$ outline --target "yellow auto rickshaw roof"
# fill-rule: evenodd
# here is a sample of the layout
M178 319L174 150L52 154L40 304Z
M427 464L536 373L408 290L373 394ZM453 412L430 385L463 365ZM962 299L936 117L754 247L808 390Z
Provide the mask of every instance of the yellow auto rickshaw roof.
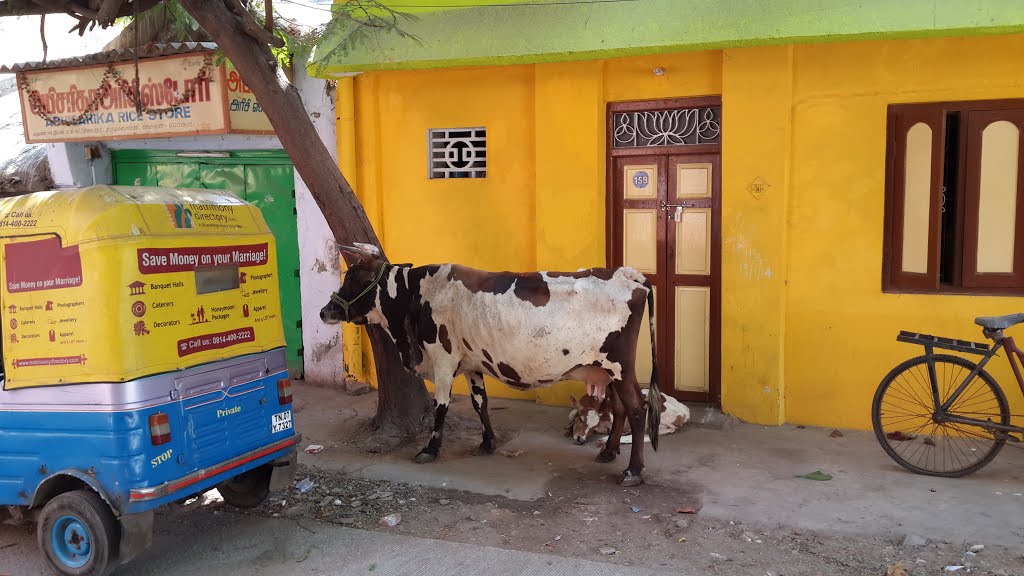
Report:
M24 236L42 234L58 234L65 246L98 240L135 236L158 236L192 234L265 234L270 232L257 208L224 190L96 185L84 188L39 192L0 200L0 237Z

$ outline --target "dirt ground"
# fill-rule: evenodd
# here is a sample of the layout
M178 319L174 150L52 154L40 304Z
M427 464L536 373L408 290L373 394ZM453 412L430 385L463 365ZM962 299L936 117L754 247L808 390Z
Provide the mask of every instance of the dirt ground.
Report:
M626 450L613 465L594 464L596 445L576 446L562 434L567 410L498 399L491 403L500 446L494 456L477 455L480 426L465 397L456 400L448 417L441 459L429 465L411 464L420 442L386 455L364 454L355 447L367 436L376 396L350 397L335 391L306 387L296 392L296 423L307 444L324 445L320 454L302 454L298 480L309 478L315 487L303 495L294 489L277 495L251 514L312 519L351 527L659 569L678 567L711 574L765 575L826 575L903 574L893 567L900 563L906 574L940 574L949 566L963 566L961 573L1024 576L1024 451L1007 448L988 469L966 479L944 480L919 477L902 471L888 460L869 434L852 430L833 437L830 430L755 426L734 422L720 414L694 409L694 423L681 433L663 439L661 451L654 453L647 444L646 485L625 490L614 482L629 458ZM810 472L817 467L836 476L829 482L802 481L789 472ZM380 522L388 514L401 514L401 523L391 528ZM986 547L976 555L967 552L977 543Z

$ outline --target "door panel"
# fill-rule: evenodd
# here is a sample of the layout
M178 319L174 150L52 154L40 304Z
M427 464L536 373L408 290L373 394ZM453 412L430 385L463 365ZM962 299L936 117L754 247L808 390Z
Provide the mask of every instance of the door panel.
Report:
M677 229L676 244L675 273L693 275L711 275L711 224L712 212L710 208L695 208L681 212L679 221L675 223Z
M703 146L691 153L677 146L663 153L654 148L647 150L612 151L609 163L609 257L611 265L627 265L642 271L654 288L657 348L661 390L681 400L718 403L720 399L720 260L721 256L720 201L720 150ZM641 336L638 340L636 372L642 386L649 380L651 358L648 322L644 319Z
M658 223L658 210L653 209L624 209L623 214L623 255L624 265L632 267L644 273L656 274L658 266L658 237L657 233Z
M710 388L710 361L711 287L689 287L681 286L675 288L674 308L675 306L674 365L674 390L707 394Z
M674 379L669 388L676 391L681 399L695 401L717 401L719 396L720 323L719 303L720 297L720 179L718 154L670 155L667 160L669 174L668 187L671 198L665 207L673 217L667 220L667 283L673 293L666 316L672 319L674 329L670 334L672 355L667 359Z
M611 248L611 259L617 265L631 266L644 273L648 280L655 287L656 311L666 308L659 300L666 292L657 288L665 270L664 254L665 232L665 212L660 209L660 202L664 197L665 184L664 159L656 156L646 157L617 158L613 163L614 178L612 182L615 217L610 219L613 228ZM645 315L637 343L636 376L641 385L647 387L650 382L652 353L649 322ZM665 322L656 316L655 328L658 359L662 362L664 340Z
M624 187L626 199L656 199L658 196L658 167L656 164L642 165L633 165L631 164L624 169Z
M676 166L677 170L676 179L675 198L681 200L700 198L711 198L713 189L713 178L714 172L712 163L708 162L679 162Z

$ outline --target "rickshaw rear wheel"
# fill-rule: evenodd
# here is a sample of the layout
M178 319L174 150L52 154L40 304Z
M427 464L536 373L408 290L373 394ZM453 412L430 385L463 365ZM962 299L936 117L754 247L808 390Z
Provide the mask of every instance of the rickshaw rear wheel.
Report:
M37 523L37 542L51 570L62 576L107 575L116 565L120 534L116 520L109 506L98 494L89 490L77 490L58 495L49 501L43 508Z
M263 503L269 495L273 466L268 464L250 470L220 484L217 488L226 503L239 508L254 508Z

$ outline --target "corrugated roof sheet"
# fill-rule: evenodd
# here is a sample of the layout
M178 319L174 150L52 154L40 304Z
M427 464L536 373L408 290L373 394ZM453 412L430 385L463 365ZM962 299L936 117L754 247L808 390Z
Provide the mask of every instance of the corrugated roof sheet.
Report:
M0 74L49 69L76 67L130 60L135 57L135 49L116 49L92 54L52 60L45 62L29 62L0 66ZM217 49L217 44L210 42L186 42L180 43L150 44L142 47L139 51L139 58L147 58L213 50Z

